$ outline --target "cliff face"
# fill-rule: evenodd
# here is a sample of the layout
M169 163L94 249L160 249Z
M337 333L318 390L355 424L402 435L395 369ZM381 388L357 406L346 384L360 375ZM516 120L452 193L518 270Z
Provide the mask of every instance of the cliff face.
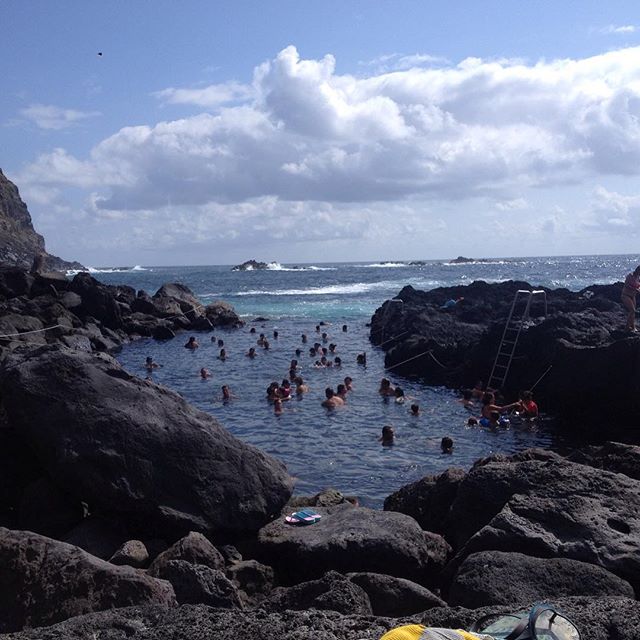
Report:
M34 230L31 217L25 203L20 197L17 187L5 177L0 168L0 262L25 268L30 268L36 255L42 254L44 258L44 269L51 270L85 269L79 262L68 262L46 252L44 238Z

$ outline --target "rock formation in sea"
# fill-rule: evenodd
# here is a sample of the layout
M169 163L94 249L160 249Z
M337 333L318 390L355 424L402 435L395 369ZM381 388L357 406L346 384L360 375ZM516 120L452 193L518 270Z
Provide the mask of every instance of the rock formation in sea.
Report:
M385 302L374 314L371 325L370 341L386 350L385 366L395 374L416 376L432 385L445 385L455 388L472 387L480 381L486 385L495 360L514 297L518 290L540 290L545 292L532 299L529 313L521 329L506 381L499 386L505 398L516 400L520 391L534 388L535 396L549 413L559 415L575 425L585 422L613 424L617 422L623 427L634 426L640 418L640 371L636 365L640 356L640 339L624 330L625 312L620 302L622 283L607 285L593 285L579 292L533 286L525 282L510 281L494 284L478 281L469 285L433 289L425 292L407 286L392 300ZM459 300L455 305L445 306L449 300Z
M44 238L34 230L31 217L26 204L21 198L16 185L6 178L0 168L0 263L29 269L32 265L36 256L42 256L42 267L46 270L86 269L80 263L67 261L46 252Z
M268 268L269 264L264 262L260 262L253 259L251 259L233 267L232 266L232 271L241 271L260 270L264 270Z

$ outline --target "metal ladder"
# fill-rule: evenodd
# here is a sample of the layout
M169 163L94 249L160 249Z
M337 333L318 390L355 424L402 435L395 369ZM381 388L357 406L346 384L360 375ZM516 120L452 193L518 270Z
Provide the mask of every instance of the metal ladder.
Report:
M529 317L530 308L534 296L542 294L544 301L544 315L547 316L547 299L545 290L517 290L512 303L495 360L489 378L487 386L487 391L495 391L499 389L505 384L516 349L519 337L525 322ZM522 302L526 300L522 313L518 316L516 309L518 302Z

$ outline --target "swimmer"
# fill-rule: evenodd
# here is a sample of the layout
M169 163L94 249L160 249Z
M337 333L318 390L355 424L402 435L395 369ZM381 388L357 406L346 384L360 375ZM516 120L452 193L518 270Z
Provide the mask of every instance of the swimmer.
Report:
M273 333L273 337L274 339L278 339L279 335L279 332L276 330L274 330Z
M298 366L298 360L296 359L292 359L290 362L290 370L294 370L299 369L301 368Z
M412 404L410 408L410 415L415 416L419 416L420 414L420 409L418 404Z
M314 348L313 347L309 349L309 353L310 357L314 357L316 356L316 352Z
M296 348L295 353L296 357L300 357L302 353L302 350L300 348Z
M222 339L218 339L217 344L218 347L221 348L224 346L224 340Z
M235 397L231 392L230 388L226 385L222 385L221 389L222 391L222 397L223 401L228 401Z
M473 398L473 390L469 389L463 389L463 397L457 401L463 405L463 407L467 409L471 409L474 405Z
M149 357L146 357L145 365L145 369L148 371L152 371L154 369L159 368L163 365L159 365L159 364L154 362L152 356L147 356Z
M327 347L323 347L322 346L321 351L324 356L328 356L329 351L328 351Z
M265 338L262 345L264 349L265 350L269 350L270 346L270 344L266 338Z
M321 366L325 367L329 366L327 358L323 355L320 360L320 362Z
M320 333L320 325L316 325L315 329L316 333Z
M185 344L184 347L188 349L194 350L198 348L199 346L198 342L194 336L191 336Z
M226 355L226 351L223 347L217 357L217 358L222 361L226 361L227 356Z
M301 395L308 392L309 391L309 387L305 384L302 377L298 376L299 377L296 377L294 381L296 385L296 395Z
M289 400L291 393L291 386L289 380L283 379L281 385L279 389L279 397L283 400Z
M313 366L315 368L324 368L324 365L318 360L316 360Z
M470 417L467 422L467 426L476 426L478 425L478 421L477 418L473 417Z
M255 334L256 332L256 331L255 327L251 327L249 333L251 334Z
M335 353L337 346L335 343L330 343L328 348L330 353Z
M395 435L393 427L387 425L382 428L381 436L377 440L382 443L383 446L392 446L395 442Z
M516 408L520 407L520 401L517 402L501 406L495 404L495 395L491 392L485 392L482 397L482 411L481 409L482 418L491 419L491 414L494 410L500 413Z
M395 396L395 390L391 383L387 378L383 378L381 381L378 393L383 396Z
M328 336L326 332L324 332L321 334L322 342L324 343L328 342Z
M525 391L522 393L521 406L522 410L526 419L531 420L536 419L539 415L539 411L538 407L536 403L533 399L533 393L530 391Z
M215 336L211 336L211 339L210 339L212 343L216 342L216 338Z
M395 401L396 404L403 404L405 401L405 396L404 392L402 388L398 386L399 387L396 387L394 391Z
M478 380L474 386L472 390L472 394L473 398L481 399L483 396L484 392L483 390L484 384L482 380Z
M212 376L208 369L204 368L201 368L200 373L201 380L202 379L206 379Z
M264 333L260 333L258 338L257 343L259 346L263 346L265 341L265 337Z
M444 436L441 441L441 447L442 453L449 454L453 453L454 444L452 439L448 436Z
M267 389L267 393L266 393L268 401L275 401L279 396L279 386L277 382L274 381L270 383Z
M352 391L353 389L352 383L353 381L351 377L347 376L344 379L344 383L347 390L348 391Z
M332 409L336 407L344 405L344 400L336 395L334 391L330 386L325 389L325 394L326 398L321 404L324 408Z
M250 347L248 352L246 353L246 357L253 359L256 357L256 351L255 347Z
M342 331L345 332L347 332L348 328L346 324L345 323L342 327Z
M339 367L341 366L342 362L340 357L338 356L334 358L334 366Z
M306 334L301 334L301 339L302 343L307 343L307 339L308 341Z
M356 360L356 364L366 366L367 362L366 361L366 351L362 353L357 355Z
M283 411L283 403L281 399L277 398L274 401L274 414L277 415L282 415Z
M336 395L341 398L345 403L347 399L347 390L345 385L343 384L338 384L336 390Z

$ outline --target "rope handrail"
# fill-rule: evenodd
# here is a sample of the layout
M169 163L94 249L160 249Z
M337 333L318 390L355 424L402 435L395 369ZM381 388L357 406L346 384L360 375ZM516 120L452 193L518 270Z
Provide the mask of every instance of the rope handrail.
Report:
M377 346L379 347L400 337L401 336L406 334L410 332L407 330L388 339L375 346Z
M64 325L58 324L51 326L36 330L32 330L28 331L9 334L0 335L0 339L31 334L42 332L61 327Z
M412 357L408 359L386 368L388 370L394 369L394 368L418 358L431 353L431 349L427 351Z

